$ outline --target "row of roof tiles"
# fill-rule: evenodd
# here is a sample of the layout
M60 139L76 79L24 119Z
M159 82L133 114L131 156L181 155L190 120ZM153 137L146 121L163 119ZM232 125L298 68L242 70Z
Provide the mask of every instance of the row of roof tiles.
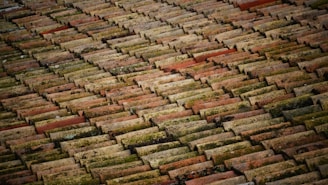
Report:
M281 157L285 149L309 147L311 151L316 144L326 139L318 133L326 133L324 118L326 107L324 71L317 72L326 65L317 58L326 56L321 51L304 46L292 53L296 47L291 47L287 41L273 38L268 40L269 49L260 48L251 40L242 40L251 34L258 38L263 31L251 23L253 30L243 36L244 32L228 25L217 31L204 34L203 29L195 31L185 23L184 15L195 17L191 10L195 10L205 28L219 27L221 21L213 22L200 6L193 9L178 3L179 7L153 1L137 1L131 5L124 1L108 3L90 8L90 3L76 3L67 1L87 14L82 13L73 8L61 7L40 17L36 17L32 24L25 23L26 19L12 19L27 15L39 8L26 3L31 9L22 9L15 13L4 14L5 18L19 24L19 20L24 20L26 34L17 38L7 35L3 38L18 50L5 44L4 50L10 52L4 56L4 60L35 65L13 70L11 65L4 66L4 73L15 77L5 77L2 83L11 88L4 87L3 107L12 119L18 114L23 121L8 127L3 132L4 160L10 159L15 168L6 168L2 179L6 180L12 177L22 177L6 181L11 184L35 181L39 183L52 184L66 181L72 184L80 182L93 183L121 184L133 181L140 184L185 182L190 184L202 181L208 183L223 179L213 184L234 184L252 181L258 184L279 179L276 183L290 183L318 181L326 176L325 165L320 162L326 155L318 148L301 162L292 151L286 153L292 160L286 160ZM232 169L244 175L238 175L230 170L230 159L240 160L239 157L247 159L247 169L237 162ZM161 14L145 12L155 7L172 13L172 19L164 19ZM257 161L250 157L263 151L273 152L274 156ZM245 14L254 14L235 7L245 9L240 2L231 2L234 6L227 6ZM99 26L100 32L88 31L92 26L79 27L81 15L85 21L83 25ZM144 30L134 26L128 19L145 21ZM270 61L269 71L274 70L270 75L260 70L268 63L269 57L279 61ZM277 52L273 43L286 43L286 49ZM40 103L32 105L23 102L32 95ZM219 7L227 2L204 2L208 6ZM49 25L38 25L36 20L50 20ZM101 15L109 6L115 14ZM27 54L36 59L20 60ZM34 108L36 112L25 113L24 109ZM78 54L84 60L76 60L73 53ZM224 46L237 48L238 52L234 49L220 49ZM42 37L34 35L28 31L40 33ZM136 48L134 42L128 42L132 37L136 39ZM12 152L18 154L20 160L12 156ZM116 169L120 169L118 174L110 174ZM117 64L107 65L109 59ZM244 42L256 47L247 48ZM183 22L176 21L180 14ZM29 42L19 42L27 37ZM239 125L237 121L250 123ZM108 21L98 20L93 15ZM305 68L308 74L299 70ZM304 83L313 85L301 87ZM25 141L17 139L26 136ZM310 121L314 117L318 117L316 121ZM66 165L60 166L62 159ZM269 30L277 27L264 27ZM299 61L309 60L308 64ZM295 177L285 179L286 175ZM57 6L51 3L45 6ZM208 41L203 38L215 38ZM303 42L298 40L295 46ZM18 107L12 104L18 101ZM42 106L51 106L47 110ZM72 26L78 30L68 29ZM124 70L125 61L128 68ZM194 49L189 47L198 44ZM67 34L66 40L61 40ZM189 79L186 75L194 77ZM50 56L57 53L56 57Z

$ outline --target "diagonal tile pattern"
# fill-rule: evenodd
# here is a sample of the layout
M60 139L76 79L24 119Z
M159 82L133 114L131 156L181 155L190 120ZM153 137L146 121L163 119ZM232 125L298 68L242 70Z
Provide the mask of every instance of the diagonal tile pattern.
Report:
M328 46L327 2L316 0L225 0L221 1L213 0L98 0L94 1L82 0L2 0L0 4L0 49L1 53L0 84L0 184L159 184L226 184L328 184L327 153L327 113L328 109L327 86Z

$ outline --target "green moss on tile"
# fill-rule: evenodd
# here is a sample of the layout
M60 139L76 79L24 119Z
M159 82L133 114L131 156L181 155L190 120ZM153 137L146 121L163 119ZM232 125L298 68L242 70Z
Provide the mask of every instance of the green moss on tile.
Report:
M324 5L328 4L328 1L326 0L318 0L310 4L311 8L317 9Z
M273 103L265 105L263 108L268 112L270 112L273 117L277 117L282 116L282 111L284 110L288 110L295 109L303 107L312 105L313 103L311 97L312 94L307 94L293 98L288 99Z
M3 175L12 173L21 171L26 169L26 166L24 165L19 165L21 166L17 166L9 168L4 169L0 169L0 175Z
M255 145L257 146L247 147L246 148L240 147L240 148L233 151L229 151L221 154L213 155L212 157L215 165L216 164L223 164L225 160L226 160L237 157L253 153L258 152L263 150L263 147L260 145Z
M94 168L98 168L103 167L116 165L136 161L138 160L138 156L135 154L133 154L128 156L122 157L117 157L101 160L99 162L99 158L96 159L98 160L92 161L91 161L88 163L86 165L87 170L90 171L90 169Z

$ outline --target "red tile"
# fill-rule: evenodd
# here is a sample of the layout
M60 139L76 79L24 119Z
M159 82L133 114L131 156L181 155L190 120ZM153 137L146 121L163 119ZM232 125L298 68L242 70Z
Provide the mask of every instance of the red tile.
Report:
M219 51L211 53L206 54L199 56L198 56L195 58L196 62L201 62L207 60L209 58L221 55L225 55L229 53L232 53L236 51L236 49L228 49L224 51Z
M228 172L223 172L210 175L204 177L196 178L192 180L186 181L185 182L186 185L203 185L208 184L213 182L230 178L235 177L238 175L233 171L226 171Z
M7 185L17 185L21 184L30 183L37 181L37 179L35 175L30 175L28 176L19 177L12 179L8 180L5 182L9 184Z
M186 60L185 60L181 62L178 63L180 64L175 64L167 66L161 66L161 69L165 71L163 72L176 72L180 70L178 69L181 69L186 68L195 64L197 62L193 60L195 59L188 59Z
M159 168L161 172L161 173L165 174L169 171L173 169L175 169L186 166L202 162L204 162L206 161L205 156L202 155L202 156L193 157L193 158L186 159L171 163L159 166Z
M234 169L241 173L243 173L245 171L249 170L263 166L280 162L284 161L284 159L282 155L280 153L279 155L267 156L269 157L254 159L256 160L252 160L242 163L236 164L232 166L233 168Z
M164 115L160 115L153 118L151 118L151 122L155 123L155 124L166 121L172 119L188 116L194 115L193 114L192 110L185 110L183 111L175 112L168 114Z
M273 138L280 137L285 135L294 134L294 133L306 131L306 130L305 126L301 125L297 126L291 127L281 129L276 131L271 131L255 135L251 136L250 137L251 140L258 143L258 142Z
M41 89L38 91L40 94L47 93L54 93L64 91L75 89L77 88L74 83L69 83L65 84L52 87L47 88L42 90Z
M27 123L20 123L22 124L17 124L9 126L3 127L0 128L0 131L9 130L16 128L28 126L30 125Z
M328 146L328 141L324 140L322 141L320 141L311 143L298 146L290 148L285 149L282 151L283 153L291 158L293 158L294 155L296 155L308 152L314 152L315 150L319 150L323 148L327 148Z
M84 110L84 115L89 118L94 117L103 116L101 115L111 114L122 111L123 110L123 106L112 104L114 105L109 105L92 108Z
M32 175L31 171L29 170L21 170L19 171L6 174L4 174L0 175L1 182L6 182L7 180L17 178L17 177L28 176Z
M324 140L324 137L321 136L316 134L313 130L309 130L311 131L298 132L298 133L282 136L278 138L274 138L269 140L266 140L261 142L265 147L266 148L272 148L276 151L278 152L283 150L284 149L298 146L310 143L317 141Z
M54 105L50 104L51 105L42 106L29 109L19 110L18 109L17 113L20 117L24 117L31 116L43 113L52 111L57 110L60 108Z
M79 117L70 118L65 120L57 121L52 122L43 126L37 127L36 128L37 133L44 133L45 131L53 129L70 125L72 125L84 122L86 121L84 117L83 116L79 116Z

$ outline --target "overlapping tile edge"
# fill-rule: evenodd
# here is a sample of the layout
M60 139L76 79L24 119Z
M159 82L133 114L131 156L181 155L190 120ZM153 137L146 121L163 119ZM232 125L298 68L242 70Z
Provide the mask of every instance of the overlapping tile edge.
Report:
M12 1L1 1L1 46L0 99L1 103L0 122L0 184L239 184L327 184L327 111L328 107L327 90L327 32L327 1L309 1L303 0L283 2L276 0L227 0L223 1L207 0L161 0L82 1L74 0L24 0L19 3Z

